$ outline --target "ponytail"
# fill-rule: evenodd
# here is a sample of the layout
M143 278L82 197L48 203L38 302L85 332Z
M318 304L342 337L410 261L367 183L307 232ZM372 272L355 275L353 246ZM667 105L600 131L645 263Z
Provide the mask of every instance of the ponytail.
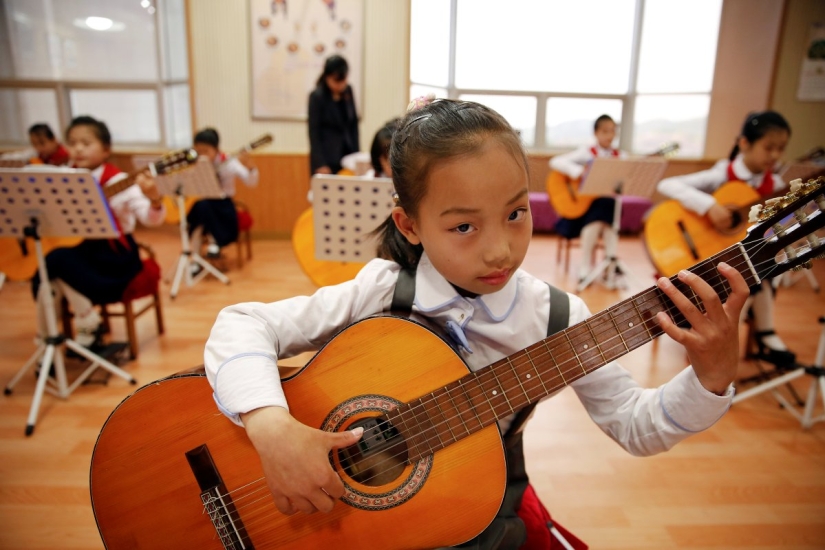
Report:
M401 232L397 228L391 214L383 223L370 233L378 239L377 254L379 258L395 261L404 269L410 270L415 269L423 252L423 248L421 244L415 245L411 244Z

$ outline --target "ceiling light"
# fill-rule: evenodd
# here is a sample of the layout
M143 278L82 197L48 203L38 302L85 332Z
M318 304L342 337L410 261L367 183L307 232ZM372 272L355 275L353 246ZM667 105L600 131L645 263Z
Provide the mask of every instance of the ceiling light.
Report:
M105 17L91 16L84 19L82 18L78 18L73 21L74 25L79 28L105 32L111 32L122 31L125 27L124 23L115 21Z

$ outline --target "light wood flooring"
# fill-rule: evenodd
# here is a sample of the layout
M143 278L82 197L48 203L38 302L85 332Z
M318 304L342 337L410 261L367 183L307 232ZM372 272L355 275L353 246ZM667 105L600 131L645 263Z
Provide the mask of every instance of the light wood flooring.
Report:
M558 521L596 549L825 548L825 422L805 429L767 393L736 404L712 429L688 439L668 453L650 458L633 458L620 449L592 423L570 390L542 404L527 429L526 450L529 473L538 493ZM108 383L83 385L66 401L45 395L34 435L23 436L35 382L33 374L26 374L11 396L0 397L0 549L102 549L90 503L88 484L89 462L97 434L112 409L136 388L113 376ZM254 259L239 270L230 264L228 287L211 278L191 288L182 287L176 300L169 300L169 285L164 285L166 336L157 337L151 313L139 319L140 358L124 366L143 384L202 363L202 349L217 312L225 305L242 301L269 301L313 291L314 287L298 267L288 241L254 241ZM28 285L7 282L0 292L0 380L5 384L34 352L35 312ZM825 313L825 292L814 293L805 277L778 294L778 331L803 363L813 363L821 328L816 319ZM656 386L673 377L687 362L682 348L664 337L629 354L622 362L642 385ZM620 255L634 273L628 290L609 291L596 284L581 294L594 312L653 284L652 270L638 237L623 237ZM562 288L572 289L574 281L556 262L555 236L536 235L523 267ZM175 227L167 227L137 235L154 247L168 276L180 249ZM794 384L804 396L812 380L805 376ZM813 272L825 284L825 264L818 262ZM742 376L754 372L754 365L742 360ZM113 321L116 340L124 335L120 323ZM234 246L228 250L230 260L235 258ZM822 414L821 398L816 413Z

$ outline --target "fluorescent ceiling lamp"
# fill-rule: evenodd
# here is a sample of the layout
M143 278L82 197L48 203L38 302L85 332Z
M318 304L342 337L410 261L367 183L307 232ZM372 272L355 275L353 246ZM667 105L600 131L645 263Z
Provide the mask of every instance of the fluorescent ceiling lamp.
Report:
M78 18L73 21L74 25L80 28L94 30L104 32L112 32L124 30L125 26L123 23L114 21L105 17L91 16L84 19Z

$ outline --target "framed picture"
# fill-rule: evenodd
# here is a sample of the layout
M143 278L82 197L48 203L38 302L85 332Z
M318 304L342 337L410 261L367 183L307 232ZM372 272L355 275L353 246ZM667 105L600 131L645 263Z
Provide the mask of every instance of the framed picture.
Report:
M358 111L362 112L361 101L363 22L363 0L249 0L251 73L251 115L253 119L282 119L303 120L307 119L308 97L322 71L325 60L331 55L337 54L343 56L349 64L349 82L353 89Z

